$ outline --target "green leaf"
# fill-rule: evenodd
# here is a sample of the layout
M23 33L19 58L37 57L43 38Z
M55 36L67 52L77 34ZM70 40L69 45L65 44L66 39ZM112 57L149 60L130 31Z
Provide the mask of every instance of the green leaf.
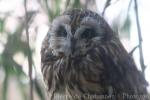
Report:
M7 96L8 84L8 75L9 77L8 73L6 73L5 78L3 84L2 99L3 100L7 100Z
M123 31L125 33L124 36L129 38L130 36L131 21L129 15L128 15L122 28L121 27L121 31Z
M60 14L60 10L61 0L55 0L55 7L56 11L55 12L54 17L58 16Z
M81 5L80 0L74 0L74 2L72 6L74 8L81 8Z
M4 30L4 28L5 20L0 18L0 32L3 32Z

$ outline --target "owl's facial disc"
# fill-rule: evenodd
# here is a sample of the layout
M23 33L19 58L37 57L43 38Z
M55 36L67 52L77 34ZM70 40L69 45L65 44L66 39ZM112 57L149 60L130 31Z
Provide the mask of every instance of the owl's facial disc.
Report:
M86 17L84 18L83 18L79 24L79 25L76 30L74 34L71 36L73 36L71 40L71 56L75 58L78 57L82 57L86 56L86 55L88 52L89 51L93 48L93 44L97 43L99 41L103 38L103 29L102 31L100 26L99 28L99 23L97 22L98 21L90 17Z
M49 46L52 50L53 55L58 56L68 56L68 55L70 51L70 45L69 38L71 34L70 29L69 22L70 24L70 18L67 16L60 16L58 17L52 22L51 27L49 31L50 37L49 42Z
M80 23L77 25L80 25L76 28L75 32L71 32L71 28L72 28L69 22L71 21L69 17L65 16L66 17L62 16L64 17L59 17L55 20L53 22L51 27L52 27L49 33L50 35L49 45L52 50L53 55L58 56L73 56L71 57L81 56L85 55L92 47L92 45L95 39L100 40L102 37L102 30L98 27L99 25L97 21L90 17L86 17L82 19Z

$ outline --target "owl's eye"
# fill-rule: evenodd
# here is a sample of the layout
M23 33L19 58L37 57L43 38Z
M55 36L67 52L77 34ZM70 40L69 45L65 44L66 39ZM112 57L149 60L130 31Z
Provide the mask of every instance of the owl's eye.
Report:
M66 27L60 26L59 25L59 29L56 31L56 35L59 37L66 37L67 36L67 32L65 28Z
M86 28L88 29L85 29L81 35L81 38L86 39L90 39L96 36L96 31L95 30L91 28Z

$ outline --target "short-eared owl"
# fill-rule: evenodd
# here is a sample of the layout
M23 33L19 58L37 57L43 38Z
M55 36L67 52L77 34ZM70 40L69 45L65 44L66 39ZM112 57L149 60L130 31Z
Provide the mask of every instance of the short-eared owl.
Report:
M49 99L52 100L149 100L140 95L146 95L147 93L146 89L147 83L144 78L137 69L135 64L131 56L127 52L122 45L117 35L112 30L103 18L96 13L88 10L81 10L76 9L70 10L65 12L61 15L55 18L52 23L48 32L43 42L41 52L41 63L43 76L48 89L50 95Z

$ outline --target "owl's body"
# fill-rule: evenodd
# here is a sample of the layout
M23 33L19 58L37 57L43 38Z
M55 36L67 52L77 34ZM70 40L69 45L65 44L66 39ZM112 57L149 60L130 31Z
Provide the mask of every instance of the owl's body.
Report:
M147 94L146 89L147 84L144 78L137 69L133 60L126 51L122 45L117 35L111 30L109 26L102 17L95 13L91 11L87 10L70 10L58 17L53 21L49 31L43 42L41 53L42 73L50 95L50 100L149 100L146 98L138 98L142 96L142 97Z

